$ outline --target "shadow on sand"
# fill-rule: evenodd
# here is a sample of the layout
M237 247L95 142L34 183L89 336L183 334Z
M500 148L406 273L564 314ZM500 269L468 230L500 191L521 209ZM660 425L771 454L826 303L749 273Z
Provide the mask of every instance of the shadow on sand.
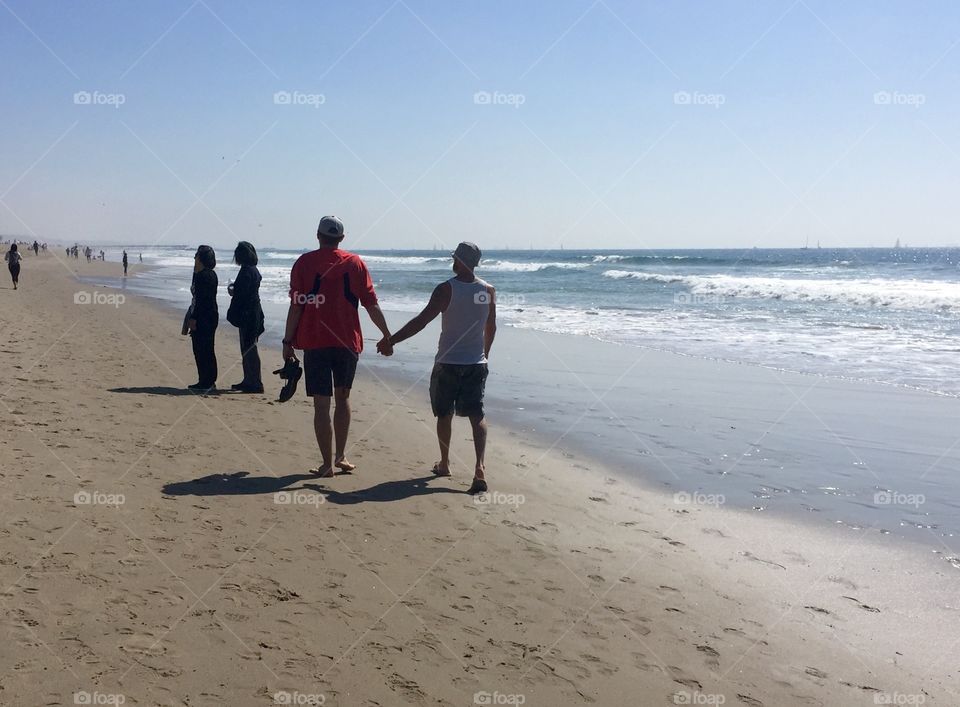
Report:
M312 490L324 496L327 501L340 505L348 505L366 502L386 502L402 500L412 497L444 493L453 494L462 494L467 492L442 486L429 486L427 482L438 478L432 475L418 478L384 482L368 488L346 492L334 491L319 484L330 479L321 479L310 473L292 474L277 477L271 476L250 476L250 472L239 471L227 474L212 474L187 481L166 483L161 490L165 495L178 496L192 495L197 496L269 494L287 490ZM314 482L293 486L309 480Z
M109 392L171 396L213 395L218 395L226 391L218 390L210 393L192 390L185 388L180 388L165 386L145 386L143 387L121 387L109 389Z

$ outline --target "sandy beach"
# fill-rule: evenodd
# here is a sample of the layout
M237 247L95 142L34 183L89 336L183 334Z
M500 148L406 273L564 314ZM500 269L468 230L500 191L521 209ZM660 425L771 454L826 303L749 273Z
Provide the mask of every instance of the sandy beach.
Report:
M1 467L3 525L0 560L5 648L0 659L0 704L268 705L273 704L380 705L666 705L673 704L786 705L960 704L960 609L954 568L843 528L835 531L675 499L616 479L598 460L543 445L492 419L487 469L492 492L478 501L465 494L470 481L468 425L454 426L454 477L431 478L436 443L423 385L398 387L362 365L355 391L350 451L358 470L322 481L306 472L318 462L309 402L302 392L285 406L274 403L278 379L268 380L267 396L197 396L184 389L196 376L178 318L151 301L78 282L74 273L119 276L118 263L83 264L52 255L25 258L20 290L0 289L4 369ZM221 388L241 378L236 330L222 320L217 340ZM280 355L266 350L263 368L272 371ZM496 350L489 387L496 393Z

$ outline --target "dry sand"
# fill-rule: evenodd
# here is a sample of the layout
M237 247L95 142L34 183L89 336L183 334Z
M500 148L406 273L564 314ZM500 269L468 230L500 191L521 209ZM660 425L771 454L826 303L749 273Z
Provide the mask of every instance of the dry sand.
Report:
M182 389L196 378L189 346L176 317L144 300L75 304L76 293L117 294L73 281L69 271L119 273L119 264L66 263L53 256L25 258L20 291L0 290L2 409L0 581L4 642L0 660L0 704L24 705L122 702L143 705L267 705L276 703L344 705L652 705L686 704L785 705L959 704L957 575L847 529L832 532L700 505L677 505L672 498L616 480L595 462L543 448L492 423L487 504L464 495L470 479L468 424L455 425L455 477L431 479L436 444L422 388L394 389L362 370L355 391L351 454L358 471L322 481L305 473L317 461L309 404L303 394L283 406L270 401L279 386L269 379L269 396L195 396ZM218 343L222 387L240 379L236 331L222 321ZM275 352L263 352L267 373L279 359Z

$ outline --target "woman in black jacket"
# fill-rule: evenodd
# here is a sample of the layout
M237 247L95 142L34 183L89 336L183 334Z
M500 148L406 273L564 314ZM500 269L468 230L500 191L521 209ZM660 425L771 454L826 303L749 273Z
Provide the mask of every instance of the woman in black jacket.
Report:
M216 298L218 286L218 279L215 271L216 263L215 252L210 246L201 245L195 256L195 264L191 290L194 296L193 314L188 323L192 339L192 346L198 372L198 382L187 387L191 389L215 392L218 372L215 350L215 337L219 316Z
M264 393L264 388L261 376L261 363L257 347L257 339L264 331L264 317L259 295L261 276L257 267L258 257L254 246L248 242L239 242L234 253L234 262L241 266L236 280L227 288L232 299L227 315L228 321L238 327L243 370L243 379L241 383L232 385L233 389L245 393Z

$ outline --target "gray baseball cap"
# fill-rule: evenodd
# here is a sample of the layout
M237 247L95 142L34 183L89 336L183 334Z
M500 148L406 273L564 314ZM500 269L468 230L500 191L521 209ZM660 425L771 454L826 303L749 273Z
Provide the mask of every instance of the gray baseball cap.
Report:
M320 221L317 232L319 236L326 236L334 238L339 238L344 236L344 226L341 220L335 216L323 216Z
M465 265L472 270L476 268L480 263L482 255L480 248L475 243L469 242L461 242L452 254L453 257L460 261Z

